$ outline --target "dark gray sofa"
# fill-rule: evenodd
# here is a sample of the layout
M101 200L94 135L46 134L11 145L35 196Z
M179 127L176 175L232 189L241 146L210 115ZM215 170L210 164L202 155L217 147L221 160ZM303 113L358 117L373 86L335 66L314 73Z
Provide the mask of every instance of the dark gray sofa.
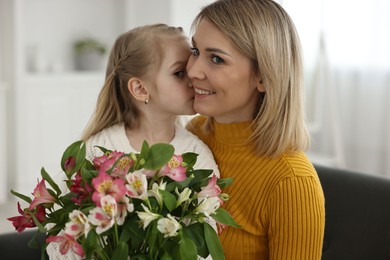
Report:
M317 165L315 166L322 184L326 201L326 221L322 260L390 260L390 179L382 178L355 172L337 169ZM0 235L0 259L5 260L18 259L41 259L41 253L40 248L36 249L31 249L26 245L36 231L26 231L20 234L15 232L8 234ZM42 235L39 240L43 241Z

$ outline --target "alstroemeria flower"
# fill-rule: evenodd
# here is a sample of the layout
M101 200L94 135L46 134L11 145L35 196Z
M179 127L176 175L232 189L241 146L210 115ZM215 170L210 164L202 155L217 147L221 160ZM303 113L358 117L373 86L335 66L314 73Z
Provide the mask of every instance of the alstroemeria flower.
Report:
M103 156L95 158L93 162L95 166L100 171L98 172L103 172L107 173L111 168L113 168L110 174L113 177L118 177L124 179L130 168L134 163L134 162L131 157L122 152L114 151L112 151L112 152L108 154L104 154Z
M127 196L123 196L121 200L122 201L119 201L117 205L118 211L117 217L116 220L118 225L122 225L123 224L128 213L133 212L134 210L134 204L130 202L130 200Z
M65 233L77 238L84 233L86 238L91 228L87 217L85 214L78 210L73 210L69 215L70 222L66 223L65 229Z
M72 156L71 156L67 158L64 163L64 168L67 175L69 176L74 169L76 165L76 158Z
M127 181L126 187L127 189L127 195L133 198L136 198L144 200L148 199L147 194L147 184L148 186L146 175L142 173L143 172L139 170L132 173L128 173L126 177Z
M178 230L182 227L181 226L174 217L173 217L169 214L167 214L167 218L162 218L158 220L157 224L157 228L163 235L164 233L164 238L168 237L172 237L177 235L178 234Z
M138 211L137 214L140 219L142 224L143 224L143 229L147 229L145 228L154 220L159 218L161 216L158 214L152 213L145 205L141 204L142 208L143 206L144 211Z
M117 205L116 201L113 196L108 195L101 197L101 208L99 207L92 209L89 213L88 219L90 223L96 226L96 234L100 234L111 228L114 225L117 214Z
M25 211L22 210L19 202L17 202L18 211L21 215L22 216L18 216L7 218L7 220L11 221L17 232L21 232L28 228L36 227L36 225L32 218L32 214L36 216L36 217L40 223L44 222L47 219L45 213L45 209L41 206L37 206L35 214L30 212L27 208Z
M200 213L202 213L208 217L216 211L220 206L220 199L217 197L210 197L212 198L207 198L203 199L195 210L195 212Z
M45 184L45 180L43 179L42 179L35 188L32 194L34 197L34 198L29 207L29 210L32 210L37 207L37 205L43 204L46 203L54 203L56 200L56 198L51 195L47 189Z
M213 175L211 179L209 181L207 186L206 187L202 187L200 192L197 195L197 197L201 200L205 199L206 198L216 197L219 199L221 206L223 203L223 201L219 196L221 192L221 191L220 187L215 183L217 183L217 179L216 175Z
M175 190L175 191L178 196L179 196L177 202L176 207L177 207L183 203L185 201L189 200L190 196L192 192L188 187L184 188L182 192L180 194L179 192L177 186Z
M173 155L173 156L169 162L164 166L162 168L160 171L160 175L163 176L167 176L173 180L180 182L186 179L186 168L182 166L183 159L181 155Z
M45 239L46 243L48 243L55 242L60 243L60 253L63 255L67 254L69 250L71 250L76 254L83 258L84 258L85 254L85 253L81 245L76 241L75 237L72 236L68 234L64 233L63 235L59 236L50 236Z
M166 182L162 182L159 184L155 183L154 182L152 186L152 190L148 190L147 192L148 196L152 196L155 197L160 207L162 207L163 203L163 199L162 194L158 191L161 190L165 190L166 188Z
M102 197L106 195L110 195L114 198L116 202L120 201L122 197L126 194L126 190L125 183L122 179L114 179L109 175L103 172L100 172L97 177L96 177L92 179L92 183L95 189L95 191L93 194L92 199L98 207L99 205L100 207L100 202Z
M71 199L75 204L80 205L81 205L84 200L90 197L94 190L90 185L88 182L84 182L81 176L81 172L77 172L76 176L75 174L75 179L69 181L72 183L69 189L71 192L76 194L76 196Z

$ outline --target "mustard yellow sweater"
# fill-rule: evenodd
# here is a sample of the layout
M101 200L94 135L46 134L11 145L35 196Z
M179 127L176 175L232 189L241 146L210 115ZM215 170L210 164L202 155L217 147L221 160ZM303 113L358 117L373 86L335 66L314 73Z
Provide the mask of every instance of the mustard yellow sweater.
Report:
M224 191L230 195L230 199L224 204L225 209L231 214L241 227L240 229L228 227L223 230L220 236L225 253L226 259L236 260L243 259L261 259L315 260L321 258L325 219L324 196L316 171L304 153L285 155L275 159L266 158L255 155L245 142L252 132L249 128L250 122L231 124L223 124L213 123L214 131L210 134L205 134L201 127L205 119L204 117L195 117L187 127L210 147L219 166L221 177L234 177L234 182Z

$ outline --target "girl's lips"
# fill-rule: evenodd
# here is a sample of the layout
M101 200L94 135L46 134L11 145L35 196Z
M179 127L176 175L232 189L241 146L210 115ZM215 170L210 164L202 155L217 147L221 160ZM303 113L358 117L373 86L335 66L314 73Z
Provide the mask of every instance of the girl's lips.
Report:
M217 93L215 92L203 89L197 88L198 87L193 87L196 94L199 95L211 95Z

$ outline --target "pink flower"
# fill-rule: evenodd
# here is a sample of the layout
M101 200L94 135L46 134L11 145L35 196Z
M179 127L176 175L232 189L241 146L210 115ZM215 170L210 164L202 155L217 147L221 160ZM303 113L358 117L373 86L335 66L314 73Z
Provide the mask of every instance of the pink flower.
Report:
M44 179L42 179L38 184L34 190L32 194L34 197L34 198L29 207L29 211L30 210L34 209L38 205L46 203L53 203L56 201L55 197L52 196L46 188Z
M41 206L37 206L37 208L35 214L32 213L28 210L23 211L20 206L20 205L19 201L17 204L18 208L18 212L22 215L18 216L7 218L7 220L11 221L13 225L15 228L19 233L23 231L27 228L31 228L36 226L32 218L32 215L35 215L39 222L41 223L45 221L46 220L45 209Z
M173 155L173 156L169 162L161 169L160 174L162 176L167 176L172 179L178 182L180 182L186 179L186 168L182 166L183 159L182 156L178 155Z
M65 171L68 175L72 172L76 165L76 158L72 156L71 156L67 158L64 163L64 167Z
M127 189L126 191L125 182L121 179L114 179L109 175L103 172L100 172L98 176L92 179L92 183L95 189L95 192L93 193L92 200L94 201L96 205L100 207L100 201L102 197L106 195L110 195L118 202L120 201L122 197L126 194Z
M220 198L219 197L219 193L220 195L221 191L220 187L216 184L217 180L217 178L215 174L214 173L212 177L209 181L207 186L206 187L202 187L200 192L199 192L197 196L202 200L206 198L208 198L217 197L222 205L223 204L223 200Z
M83 258L85 255L84 251L81 245L76 241L75 237L72 236L64 233L63 235L59 236L50 236L45 239L46 243L56 242L60 243L60 252L63 256L64 255L70 250L71 250L76 254Z
M100 172L102 171L106 173L112 168L113 168L111 172L110 175L113 177L118 177L124 179L130 168L134 163L134 161L129 157L131 156L126 155L122 152L112 151L111 153L98 157L93 160L93 162L95 166ZM115 166L113 169L114 164Z
M75 179L70 181L72 184L69 188L71 192L75 193L77 197L73 197L71 200L76 204L81 205L84 200L90 197L90 194L95 190L90 185L88 182L84 182L81 176L80 172L79 172L75 175Z
M112 196L108 195L101 197L101 203L100 201L101 206L93 209L89 212L88 219L90 223L96 226L96 234L100 234L106 231L113 226L118 213L118 209L117 204L115 200Z

